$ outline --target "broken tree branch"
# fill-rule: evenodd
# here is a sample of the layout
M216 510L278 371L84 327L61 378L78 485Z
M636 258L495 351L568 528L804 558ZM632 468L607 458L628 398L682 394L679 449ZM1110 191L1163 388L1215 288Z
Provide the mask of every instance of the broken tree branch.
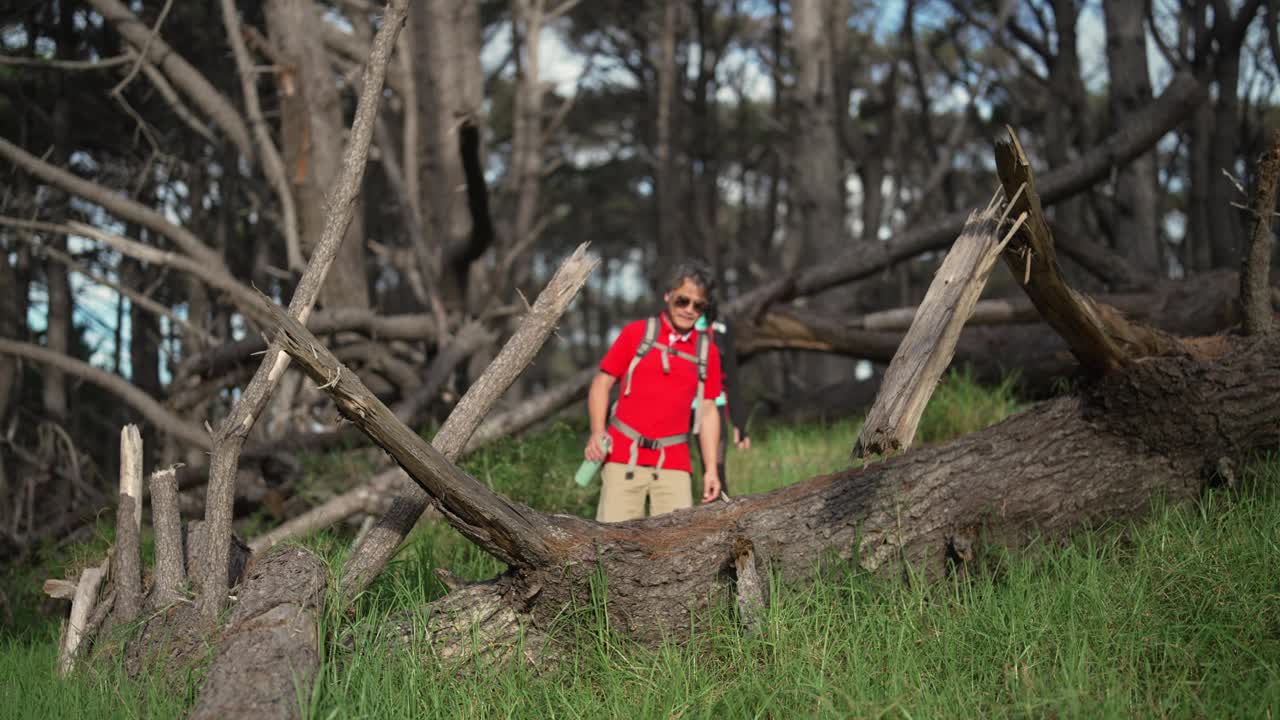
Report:
M121 625L133 622L141 611L142 599L140 535L141 525L142 471L142 440L136 425L127 425L121 431L120 454L119 491L115 543L113 559L113 583L117 594L112 625Z
M164 607L180 600L186 581L186 573L183 556L180 513L178 502L178 488L175 468L171 467L152 474L150 482L151 494L152 522L155 538L155 561L154 582L149 605L154 608Z
M910 446L927 403L942 374L950 364L963 327L974 308L990 274L1006 244L1025 219L1026 213L1021 214L1009 234L1004 234L999 206L993 206L973 213L936 274L910 328L895 354L880 386L876 400L867 416L852 454L855 459L901 451Z
M333 398L340 412L384 448L429 495L437 500L455 528L483 549L510 565L527 565L547 561L552 556L543 541L540 515L501 496L464 472L404 424L325 348L321 342L294 319L277 310L277 330L273 341L297 363L299 367Z
M84 180L67 171L52 165L28 153L0 136L0 155L39 179L100 206L119 219L138 224L169 239L194 260L208 268L226 270L221 257L189 231L170 222L160 213L95 182Z
M252 160L254 156L250 135L244 120L231 103L196 69L138 18L119 0L89 0L90 4L111 24L122 37L150 62L159 67L230 139L245 158Z
M81 572L72 603L71 612L59 657L59 671L64 676L70 673L74 666L75 660L89 629L90 617L93 612L99 589L109 567L109 559L98 566L86 568Z
M467 391L454 409L433 441L434 447L451 462L457 459L488 412L533 359L554 330L560 318L599 261L587 257L584 243L565 261L535 301L519 328L482 375ZM349 598L365 588L382 569L411 530L427 506L428 496L421 492L394 500L392 507L360 546L360 551L348 561L342 585ZM437 494L430 493L438 501L443 499Z
M1052 233L1042 210L1040 196L1029 161L1011 127L1008 142L997 143L995 152L998 173L1013 213L1027 213L1026 221L1004 251L1004 259L1015 276L1022 278L1023 288L1046 322L1066 340L1073 353L1085 368L1096 373L1106 373L1125 366L1139 358L1182 351L1184 347L1175 337L1155 329L1131 323L1116 309L1098 303L1071 288L1064 279L1057 262Z
M302 253L297 214L293 195L281 155L271 136L262 114L256 83L257 74L246 46L234 0L221 0L221 9L225 28L239 74L246 109L261 159L264 173L274 189L280 203L288 266L291 271L301 272L306 264Z
M365 75L340 174L329 194L329 207L321 236L289 305L289 315L294 322L306 322L353 217L355 204L366 167L374 122L380 103L386 69L407 11L407 0L391 0L387 6L382 27L377 34L365 70ZM200 585L198 608L207 619L214 620L225 605L235 484L240 452L248 435L289 363L288 355L271 349L238 402L215 434L206 501L207 552L202 572L197 578Z

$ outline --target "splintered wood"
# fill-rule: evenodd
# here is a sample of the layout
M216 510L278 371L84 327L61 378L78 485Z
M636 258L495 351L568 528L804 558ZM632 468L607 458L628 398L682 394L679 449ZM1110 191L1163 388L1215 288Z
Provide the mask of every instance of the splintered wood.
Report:
M1001 205L994 199L986 209L971 213L962 231L944 260L887 370L876 399L853 451L854 458L897 452L910 446L925 407L939 379L952 360L963 326L973 312L989 275L1006 244L1026 219L1025 212L1014 219L1012 230L1001 230L1014 204Z

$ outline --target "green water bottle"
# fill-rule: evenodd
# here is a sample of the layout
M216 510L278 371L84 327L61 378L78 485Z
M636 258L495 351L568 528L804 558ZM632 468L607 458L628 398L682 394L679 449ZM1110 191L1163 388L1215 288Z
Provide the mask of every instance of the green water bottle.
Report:
M585 460L578 469L575 475L575 482L582 487L586 487L591 484L596 474L601 467L604 461L595 461ZM612 440L608 433L604 433L601 438L601 443L607 456L611 449Z

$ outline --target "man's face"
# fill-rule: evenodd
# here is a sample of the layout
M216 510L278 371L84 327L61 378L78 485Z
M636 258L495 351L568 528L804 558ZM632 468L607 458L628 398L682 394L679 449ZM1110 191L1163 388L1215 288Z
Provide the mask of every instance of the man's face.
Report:
M707 301L704 290L689 279L685 279L680 287L669 291L664 296L664 300L667 304L668 313L675 330L681 333L685 333L692 329L698 319L706 309Z

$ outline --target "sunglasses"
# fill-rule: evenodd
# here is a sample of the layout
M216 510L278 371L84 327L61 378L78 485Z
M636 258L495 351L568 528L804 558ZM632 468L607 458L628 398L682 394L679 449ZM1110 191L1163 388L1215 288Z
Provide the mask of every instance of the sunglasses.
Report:
M673 301L674 306L679 309L684 309L692 305L695 312L702 314L706 310L708 303L704 301L694 301L689 297L682 295L676 295Z

